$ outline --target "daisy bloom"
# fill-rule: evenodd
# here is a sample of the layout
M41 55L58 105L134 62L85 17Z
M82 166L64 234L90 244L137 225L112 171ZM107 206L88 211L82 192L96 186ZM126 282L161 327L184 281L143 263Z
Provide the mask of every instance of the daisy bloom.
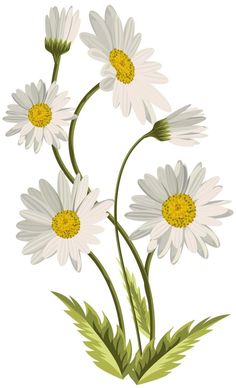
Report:
M46 36L45 41L45 48L55 56L53 57L58 57L63 54L69 51L72 42L73 42L77 35L80 25L79 11L76 11L73 15L73 9L71 6L67 12L64 7L60 14L57 7L55 7L50 9L49 15L46 16L45 21Z
M214 177L204 182L205 170L200 163L193 169L192 173L188 176L187 167L180 161L178 161L174 170L168 165L164 168L159 167L157 170L157 177L147 174L137 182L145 194L132 197L135 203L130 206L133 211L125 215L130 219L145 222L130 237L134 240L150 234L150 241L148 245L148 252L152 252L158 247L158 255L161 259L170 249L170 259L173 264L177 262L181 254L184 244L192 253L197 253L206 259L208 256L207 244L218 248L220 244L216 235L209 226L214 226L222 224L219 219L231 215L232 211L223 206L230 201L211 200L221 192L222 187L217 185L220 177Z
M90 252L89 244L96 244L100 241L94 235L104 230L96 224L107 217L107 211L113 204L112 199L97 203L97 198L99 193L98 189L91 191L88 195L88 177L82 179L77 175L71 192L67 179L61 171L58 176L58 187L57 191L45 180L40 180L39 185L39 190L32 188L28 188L28 193L21 196L22 202L26 206L26 210L19 212L24 219L16 225L21 231L17 234L17 238L27 242L23 250L23 254L32 254L31 263L36 264L56 254L59 264L64 265L69 257L75 269L80 272L81 266L80 252L86 253Z
M135 27L133 18L129 18L124 28L123 27L120 19L112 6L107 6L105 13L105 20L95 12L90 12L90 21L95 34L84 33L80 34L81 39L89 48L89 55L93 58L105 63L102 69L102 74L105 78L100 82L100 89L107 91L113 91L113 104L116 109L119 105L124 116L129 116L132 107L136 115L143 125L146 119L153 123L155 122L155 114L152 105L153 104L166 111L170 110L169 104L162 94L151 84L161 84L167 82L167 78L158 71L162 65L155 62L148 61L149 57L153 54L154 49L145 49L138 52L137 51L141 41L141 33L135 34Z
M6 133L6 137L20 133L19 144L25 143L26 150L34 144L35 153L39 151L42 145L43 140L57 148L60 147L59 139L66 141L67 139L67 134L61 126L69 125L71 120L75 119L76 117L73 113L72 108L65 108L65 104L71 99L67 97L67 92L65 92L58 94L58 85L54 81L47 91L44 82L40 80L36 86L35 82L25 86L25 91L18 89L11 95L16 103L8 106L7 116L3 118L4 120L13 123L17 123Z
M187 105L174 112L165 118L155 123L150 135L161 141L169 141L176 145L185 146L191 146L200 143L195 139L205 137L208 135L202 133L207 128L199 124L206 119L201 109L191 108L191 105Z

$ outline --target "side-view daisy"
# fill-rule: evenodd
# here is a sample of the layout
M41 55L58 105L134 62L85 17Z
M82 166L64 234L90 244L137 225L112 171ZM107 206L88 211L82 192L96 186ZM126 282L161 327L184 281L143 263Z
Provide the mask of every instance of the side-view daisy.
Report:
M214 177L204 182L205 170L200 163L193 169L192 173L188 176L187 167L180 161L178 161L174 170L168 165L164 168L159 167L157 170L157 177L147 174L137 182L145 194L132 197L135 203L131 205L132 212L125 214L129 219L145 222L129 237L132 239L137 239L150 234L150 241L148 245L148 252L152 252L158 247L158 255L161 259L170 249L170 259L173 264L177 262L181 254L184 243L190 251L194 253L198 252L202 257L207 258L208 254L207 244L218 248L220 244L217 236L209 226L214 226L222 224L219 219L232 215L232 210L227 209L224 205L230 201L212 200L221 192L222 187L218 185L219 177Z
M64 108L70 99L67 96L67 92L65 92L58 94L58 85L54 81L47 91L44 81L40 80L36 86L35 82L25 86L25 91L18 89L11 95L16 103L8 106L7 116L3 118L6 122L16 123L6 134L6 136L11 136L20 133L19 144L25 143L26 150L34 144L35 153L39 151L44 139L48 144L59 148L60 144L59 139L65 141L67 140L67 134L61 126L69 125L71 120L75 118L72 108Z
M150 135L161 141L169 141L175 145L186 146L191 146L200 143L195 139L200 138L208 136L203 133L206 129L206 127L198 124L205 120L205 117L202 110L196 108L192 108L191 105L186 105L171 114L165 118L156 122L150 134Z
M79 30L80 24L79 11L76 11L73 15L73 9L71 6L67 12L66 12L65 8L62 9L60 14L57 6L50 9L49 15L46 15L45 20L46 37L45 40L45 48L55 56L59 55L59 56L69 51L71 44L76 37Z
M88 193L88 177L82 179L77 175L71 192L67 179L61 171L58 176L58 188L57 192L46 180L40 180L39 185L39 190L32 188L28 188L28 194L23 194L21 197L23 203L27 209L20 212L24 220L19 222L17 226L21 231L17 234L17 238L27 242L23 250L23 254L32 254L31 263L36 264L56 254L59 264L64 265L69 257L75 269L80 272L81 266L80 252L89 254L90 250L89 244L99 244L99 240L95 236L95 234L102 232L103 228L95 224L107 217L107 211L113 204L113 200L107 200L97 203L97 199L99 192L98 188Z
M157 71L162 67L159 63L147 61L153 53L154 49L145 49L138 52L137 51L141 41L141 33L135 34L135 26L133 18L129 18L124 28L123 27L120 19L112 6L107 6L104 19L94 11L90 12L90 21L95 34L84 33L80 34L81 39L89 48L89 55L93 58L105 63L102 69L102 74L105 78L100 82L100 88L106 91L113 91L113 104L116 109L120 105L123 115L128 117L132 107L136 115L141 123L145 123L146 118L153 123L155 122L155 114L152 105L153 104L166 111L170 110L169 104L163 96L152 84L161 84L167 82L167 78Z

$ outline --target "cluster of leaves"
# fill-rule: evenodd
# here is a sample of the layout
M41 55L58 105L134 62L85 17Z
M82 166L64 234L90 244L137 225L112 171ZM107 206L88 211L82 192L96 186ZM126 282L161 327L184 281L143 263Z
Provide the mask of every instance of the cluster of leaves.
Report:
M79 331L86 339L85 344L90 350L86 352L93 358L95 364L103 370L119 378L124 379L128 373L135 383L139 385L145 383L161 378L167 375L180 364L180 360L185 357L184 353L193 347L199 340L204 335L211 331L210 327L228 315L223 315L212 318L206 318L192 328L193 321L187 323L172 335L170 330L164 335L156 346L154 340L150 341L145 348L142 354L138 351L131 362L132 351L131 342L126 343L125 336L118 325L115 336L111 324L104 313L102 321L96 312L90 305L85 302L85 311L77 301L72 298L68 298L61 294L53 292L67 307L66 313L75 321L75 324ZM128 272L128 281L131 287L135 302L135 307L140 327L146 336L149 332L149 324L144 322L149 315L147 309L146 303L141 296L140 290L137 286L134 276ZM140 306L137 305L140 301Z
M210 327L217 322L228 315L222 315L212 318L207 318L203 320L191 329L193 321L189 322L180 328L175 334L171 336L171 330L166 333L161 339L156 347L153 340L147 345L142 354L139 351L134 358L132 367L129 374L136 384L143 384L163 377L167 375L180 364L180 360L186 356L183 353L190 349L198 342L201 337L211 331Z
M67 307L66 313L76 322L75 324L81 334L88 340L83 343L90 349L87 353L94 359L94 363L100 368L109 373L119 378L124 378L129 373L129 369L132 353L131 343L130 340L126 346L125 336L118 325L117 329L115 336L112 327L108 319L104 313L103 320L102 322L101 320L96 312L89 304L85 303L86 311L84 311L80 305L75 299L71 298L70 299L61 294L54 292L54 293Z

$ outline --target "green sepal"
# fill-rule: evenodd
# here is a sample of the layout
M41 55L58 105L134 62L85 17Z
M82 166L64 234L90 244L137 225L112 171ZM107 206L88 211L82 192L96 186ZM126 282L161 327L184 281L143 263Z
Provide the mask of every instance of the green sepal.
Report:
M88 303L84 302L85 306L85 311L76 300L71 297L69 299L63 295L56 292L53 292L69 309L64 311L76 322L75 325L80 333L87 339L84 343L90 349L86 352L93 358L95 364L104 371L122 379L129 373L131 356L132 356L132 349L130 340L127 345L125 338L121 329L118 325L115 336L110 322L104 313L102 321L96 312Z
M170 140L171 136L171 134L169 128L169 124L167 119L163 119L159 121L158 121L154 124L153 129L149 132L149 136L153 137L160 141L166 141Z
M187 323L180 328L175 334L171 336L171 329L163 336L156 347L153 340L146 346L142 354L138 351L131 365L130 376L137 385L146 383L163 377L169 374L171 370L177 367L180 363L179 361L185 357L184 353L193 347L195 343L197 343L201 337L211 331L210 327L217 322L229 315L223 315L212 318L207 318L203 320L191 329L193 321Z
M59 40L59 41L56 39L49 39L45 38L45 46L46 50L50 52L53 55L54 59L55 60L56 60L63 54L69 51L70 49L71 43L69 43L66 41Z

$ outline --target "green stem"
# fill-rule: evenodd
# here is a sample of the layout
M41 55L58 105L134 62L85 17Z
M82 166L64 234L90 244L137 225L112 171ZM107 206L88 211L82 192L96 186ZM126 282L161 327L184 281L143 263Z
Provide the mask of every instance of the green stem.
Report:
M127 161L129 157L133 151L141 141L150 136L146 134L139 139L133 145L128 152L122 164L118 175L115 192L114 205L114 219L115 231L118 249L122 266L124 273L125 280L127 280L127 276L125 270L120 241L119 236L119 232L118 217L117 212L118 214L118 197L120 184L122 175ZM144 266L138 253L136 249L133 248L133 245L131 245L132 254L133 253L142 276L147 297L150 315L150 340L155 339L155 319L154 306L152 294L147 274Z
M58 76L59 69L60 65L60 62L61 56L59 56L55 59L54 60L54 65L52 77L51 83L52 83L57 80Z
M113 299L116 310L119 323L121 329L125 334L125 329L122 311L121 308L118 297L112 282L108 274L103 266L99 260L93 253L94 252L91 252L88 254L89 256L98 268L102 274L109 288L111 295Z
M103 277L106 282L112 296L116 310L119 324L122 331L123 331L125 337L125 329L123 316L121 308L118 297L112 282L108 274L103 266L99 260L93 253L94 252L90 252L89 255L97 267L100 271ZM57 148L53 146L52 145L52 149L57 162L61 169L70 181L72 183L74 182L74 178L65 165L63 161ZM58 59L54 61L54 66L52 78L52 82L56 81L58 76L59 69L60 63L60 56Z
M52 145L52 149L55 157L59 166L66 176L70 181L72 183L74 182L74 178L65 165L63 161L57 148L53 146Z
M151 262L153 257L154 251L152 252L150 252L147 256L145 264L145 268L148 278L149 276L149 274Z
M69 132L69 138L68 142L69 148L70 157L73 168L76 174L80 174L81 175L76 159L74 147L74 136L77 119L76 117L76 119L71 121ZM76 109L74 113L78 116L86 103L94 93L100 89L99 83L93 87L83 98L80 102Z

